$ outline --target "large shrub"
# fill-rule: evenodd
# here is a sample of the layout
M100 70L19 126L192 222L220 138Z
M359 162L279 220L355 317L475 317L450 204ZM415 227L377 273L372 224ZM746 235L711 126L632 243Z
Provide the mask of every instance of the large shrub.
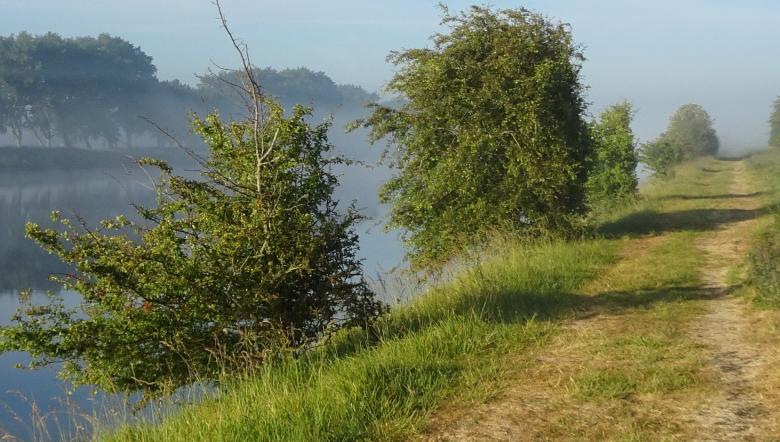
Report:
M458 16L445 11L443 22L448 32L433 36L433 47L393 53L389 59L400 68L386 89L405 98L397 109L375 103L373 115L362 123L371 128L374 141L386 138L390 143L384 159L397 168L397 175L381 189L380 199L392 205L389 226L403 229L412 264L418 267L439 264L458 252L463 245L477 240L486 229L509 227L516 230L543 232L568 230L573 216L583 211L587 164L592 148L587 125L583 118L584 103L580 74L582 55L573 41L568 27L525 9L495 11L476 6Z
M138 222L122 216L92 227L54 215L62 225L60 231L29 223L26 233L43 247L75 268L75 272L58 278L65 288L82 294L77 309L66 308L61 301L44 306L28 305L17 314L15 325L0 330L0 351L30 351L36 366L64 360L64 373L79 383L93 383L106 388L157 390L184 385L196 379L214 379L221 373L272 359L288 349L302 349L338 328L365 324L382 310L362 277L353 225L360 217L351 209L340 215L331 196L338 180L328 171L337 158L325 158L331 148L326 136L328 123L312 126L307 121L308 110L298 106L287 118L279 105L265 101L255 119L233 123L224 122L216 115L194 120L194 128L211 149L197 180L175 175L165 162L147 161L161 170L156 208L138 207Z
M637 182L636 171L638 159L635 149L636 143L633 132L630 126L633 117L631 104L626 100L606 108L600 115L600 119L592 124L592 133L595 144L595 152L587 185L588 191L588 198L592 204L601 204L622 199L635 194L637 190Z

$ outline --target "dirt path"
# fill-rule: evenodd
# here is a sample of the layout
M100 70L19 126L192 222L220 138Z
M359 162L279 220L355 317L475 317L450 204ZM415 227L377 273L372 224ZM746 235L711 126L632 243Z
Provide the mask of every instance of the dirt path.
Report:
M522 368L513 375L508 388L494 401L472 407L464 408L457 403L452 407L445 406L434 416L427 433L416 439L429 442L484 441L557 441L562 440L573 441L582 439L555 428L569 419L579 420L575 426L588 426L587 419L579 419L578 415L599 418L610 411L599 406L575 405L560 398L561 393L571 389L571 380L585 365L582 354L593 341L627 333L623 325L632 320L628 316L594 315L584 312L583 317L567 321L562 324L562 333L545 349L536 354L531 355L529 360L519 360L511 364ZM667 235L656 235L632 240L622 253L624 257L591 287L584 290L594 295L612 286L613 280L634 272L637 261L641 261L649 251L664 244Z
M689 301L671 301L667 310L676 319L688 313L690 320L670 321L651 309L643 309L608 312L564 323L562 333L544 350L529 360L517 361L518 369L507 391L490 403L466 407L450 404L435 415L427 432L420 440L438 441L609 440L673 440L724 441L777 440L770 437L776 412L767 408L761 383L773 361L750 335L755 315L743 301L733 295L729 274L742 263L761 202L748 183L745 163L737 161L706 173L731 173L732 181L727 192L701 198L699 209L713 227L690 243L703 256L699 270L702 285L689 288ZM695 378L707 379L707 385L695 390L634 387L634 393L602 399L577 399L577 383L586 373L637 373L638 382L652 382L653 365L670 370L678 363ZM593 296L611 291L613 284L627 296L640 296L646 289L632 289L631 276L650 268L658 272L660 255L652 253L675 239L673 231L633 239L627 245L628 254L602 277ZM610 348L615 339L637 340L661 338L673 346L658 351L669 354L644 362L639 351L635 360L598 348ZM641 373L644 368L652 375L643 378ZM694 362L682 361L690 355ZM658 331L666 327L674 330Z
M704 255L703 278L704 288L718 295L708 302L709 311L697 323L693 331L696 340L708 349L711 367L717 375L719 391L690 416L700 430L700 440L716 441L755 440L764 436L768 412L755 385L768 362L761 351L748 337L751 325L743 302L732 295L728 272L738 264L747 251L746 237L756 220L749 219L723 223L719 229L706 235L697 242L697 246ZM729 209L754 210L759 208L760 202L754 197L750 197L750 189L746 181L745 165L741 162L735 166Z

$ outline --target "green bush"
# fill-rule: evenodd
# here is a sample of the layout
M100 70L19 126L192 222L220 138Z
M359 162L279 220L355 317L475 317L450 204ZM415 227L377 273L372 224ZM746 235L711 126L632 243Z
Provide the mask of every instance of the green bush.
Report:
M374 103L372 116L359 123L371 129L374 142L386 138L390 143L384 158L399 171L381 190L380 198L391 205L389 228L403 228L412 264L418 267L437 266L483 236L484 230L508 227L515 231L554 232L569 230L573 217L584 210L584 190L592 144L583 113L585 105L580 77L582 56L567 27L524 9L495 11L477 6L457 16L446 11L443 21L449 32L434 36L432 49L415 49L393 53L389 59L401 68L386 88L405 99L398 109Z
M662 136L664 140L681 151L683 159L689 159L704 155L716 155L719 148L719 141L712 124L712 119L703 107L697 104L687 104L680 107L671 117L668 128Z
M636 171L638 159L635 149L636 145L635 139L630 126L633 115L631 103L623 101L609 107L602 112L598 121L592 124L592 134L595 144L595 154L587 185L589 204L604 204L610 201L616 201L634 195L637 191L637 182Z
M673 166L683 161L682 152L667 141L662 138L642 145L639 152L640 160L657 176L669 176L673 171Z
M305 348L338 328L364 325L382 311L362 276L353 224L361 218L351 209L340 215L331 196L338 179L328 169L341 159L323 156L332 149L327 139L328 122L312 127L306 121L310 111L297 106L288 118L276 102L262 102L263 111L251 120L227 124L214 115L194 120L194 129L210 147L210 156L202 162L203 170L198 180L175 175L166 163L149 159L144 162L160 169L156 208L137 207L138 222L121 215L94 228L53 214L63 227L60 231L29 223L26 234L77 270L58 278L65 288L79 292L83 301L73 310L54 297L48 306L27 305L15 315L16 325L0 329L0 351L25 351L34 355L33 367L64 360L64 374L77 383L94 384L107 389L165 391L198 380L217 379L221 374L274 360L288 350Z

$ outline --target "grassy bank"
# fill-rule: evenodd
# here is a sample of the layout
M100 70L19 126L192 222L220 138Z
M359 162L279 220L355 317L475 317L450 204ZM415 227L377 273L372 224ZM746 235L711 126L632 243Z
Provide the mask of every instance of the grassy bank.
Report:
M438 432L476 406L486 407L514 390L521 397L536 397L543 390L549 418L530 431L564 437L609 437L633 433L638 439L674 434L675 409L668 404L670 396L696 402L707 395L713 381L701 364L702 349L690 341L686 329L702 310L701 302L709 295L699 289L701 256L692 252L700 237L718 226L726 209L733 170L724 162L705 159L681 166L675 178L645 186L642 199L599 220L600 239L532 244L506 240L496 242L478 264L442 287L436 288L386 317L371 334L344 334L303 359L268 368L244 379L228 381L221 393L163 418L162 422L130 425L100 437L112 441L267 440L399 440L420 432ZM487 411L485 416L502 416L502 407ZM582 406L595 411L586 415L577 412Z
M398 309L379 325L375 338L357 334L342 337L309 357L273 368L227 387L222 395L185 410L157 426L137 426L124 429L108 439L119 440L392 440L418 431L426 421L427 415L445 399L481 393L479 387L501 375L500 355L531 349L544 344L556 330L556 319L583 301L577 291L601 269L614 259L615 246L608 241L596 240L570 244L550 243L533 245L508 243L474 269L443 288L434 290L409 306Z
M774 308L780 307L780 206L780 178L780 152L777 148L768 151L753 155L748 161L749 168L756 188L761 189L759 193L767 208L768 216L764 219L757 233L752 242L751 252L747 260L748 283L752 291L751 295L758 305Z

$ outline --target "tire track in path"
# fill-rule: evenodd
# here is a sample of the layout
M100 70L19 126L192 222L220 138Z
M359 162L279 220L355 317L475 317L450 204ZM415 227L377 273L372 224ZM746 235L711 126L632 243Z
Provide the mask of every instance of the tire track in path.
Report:
M717 392L691 414L690 418L699 430L697 439L706 441L763 440L768 416L768 412L756 387L759 377L768 362L761 351L748 337L751 324L746 313L744 303L731 294L733 288L729 282L729 271L739 264L747 252L747 237L757 219L745 219L729 220L727 214L739 210L757 210L761 207L759 199L752 195L746 179L745 163L741 161L735 164L730 193L734 196L727 201L730 212L723 211L719 216L720 228L699 239L696 245L704 258L702 273L703 288L719 295L708 301L708 313L702 316L693 328L693 337L708 350L710 367L718 377Z

